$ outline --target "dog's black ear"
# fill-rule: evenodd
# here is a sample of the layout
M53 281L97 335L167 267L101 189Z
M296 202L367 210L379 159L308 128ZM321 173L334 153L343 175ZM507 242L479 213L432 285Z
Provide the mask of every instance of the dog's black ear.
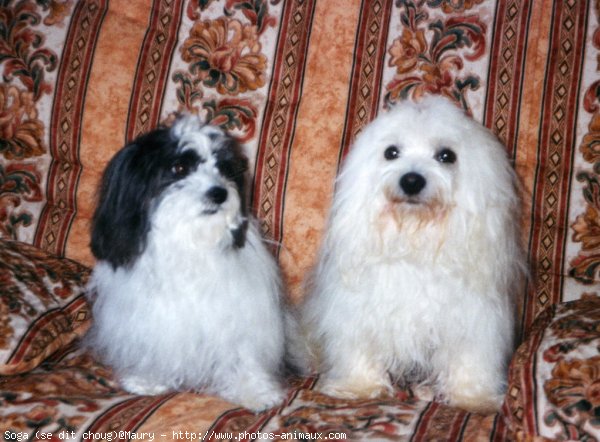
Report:
M99 198L96 210L92 221L91 244L91 250L96 258L111 263L113 267L128 266L144 249L146 236L149 230L149 203L147 194L148 188L141 182L143 177L134 172L135 157L141 147L135 142L126 146L113 157L104 172L99 191Z
M241 206L241 212L244 217L248 217L248 198L246 184L246 172L248 168L248 161L246 157L243 153L241 145L232 137L226 136L220 143L219 148L215 151L216 159L216 164L220 174L231 181L235 184L240 198ZM232 231L234 247L240 248L244 246L245 242L248 223L244 222L239 227Z

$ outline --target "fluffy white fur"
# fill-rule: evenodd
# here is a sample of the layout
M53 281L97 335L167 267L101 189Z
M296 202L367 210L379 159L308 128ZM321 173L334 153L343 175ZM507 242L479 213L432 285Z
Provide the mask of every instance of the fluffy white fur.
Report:
M232 232L246 221L241 210L240 196L234 183L221 175L216 165L213 139L224 136L217 128L201 125L195 117L187 117L178 121L171 130L180 150L193 149L204 160L188 176L166 187L156 199L150 213L151 224L142 253L129 265L115 266L103 259L98 262L92 274L89 291L96 293L93 308L94 324L88 340L102 360L112 366L125 389L136 394L157 394L170 390L199 390L216 394L256 411L271 407L281 402L285 393L278 378L283 359L284 345L280 276L273 258L263 244L257 228L252 222L248 225L243 247L233 247ZM202 195L215 185L228 190L227 200L217 206Z
M489 412L500 407L506 380L507 364L513 349L514 319L514 297L520 289L525 267L519 232L519 202L515 175L503 147L491 133L442 97L429 97L418 103L404 102L378 117L360 134L345 161L338 179L333 204L318 263L310 280L308 298L302 309L303 328L322 373L319 383L322 391L333 396L352 398L372 397L392 391L392 381L417 381L431 385L437 395L453 405L474 411ZM398 183L408 173L417 173L427 181L425 187L415 195L408 195ZM444 148L453 151L457 160L451 163L439 160ZM397 147L398 158L386 159L385 152L391 146Z

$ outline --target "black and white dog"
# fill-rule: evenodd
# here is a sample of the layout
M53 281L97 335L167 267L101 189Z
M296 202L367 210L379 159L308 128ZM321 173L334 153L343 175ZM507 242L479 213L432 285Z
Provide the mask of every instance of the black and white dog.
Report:
M93 219L91 248L97 260L90 282L94 321L87 340L97 355L114 369L123 387L131 393L156 394L171 390L200 390L217 395L256 411L271 407L283 401L285 392L279 380L284 353L283 305L280 275L275 261L263 244L258 229L248 216L245 200L244 179L247 163L238 144L219 129L202 123L196 116L181 116L170 128L160 128L138 138L118 152L108 165L102 180L98 205Z

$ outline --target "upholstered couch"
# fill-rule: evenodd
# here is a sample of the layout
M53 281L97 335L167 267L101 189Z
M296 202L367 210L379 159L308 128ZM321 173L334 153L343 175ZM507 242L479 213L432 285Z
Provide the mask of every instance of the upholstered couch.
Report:
M0 5L0 235L0 439L195 440L312 437L357 440L600 440L600 302L598 298L600 257L600 95L598 58L600 54L600 3L591 1L413 0L5 0ZM416 395L410 387L398 388L395 397L365 401L334 400L315 391L316 378L290 378L289 396L282 406L257 415L213 396L184 392L151 397L133 396L120 390L109 369L97 363L78 346L92 319L83 291L93 262L89 248L89 224L99 177L109 157L127 141L182 110L200 113L206 119L225 128L245 143L253 172L252 208L281 265L290 298L297 301L303 296L301 281L314 261L339 164L360 129L386 106L400 99L431 93L449 95L503 140L523 183L524 236L533 277L518 296L522 333L510 367L508 390L501 413L477 416Z

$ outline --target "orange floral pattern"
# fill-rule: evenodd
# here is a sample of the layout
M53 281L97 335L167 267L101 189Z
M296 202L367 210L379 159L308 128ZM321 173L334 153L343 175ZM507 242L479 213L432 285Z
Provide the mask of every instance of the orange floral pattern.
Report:
M590 420L590 424L600 428L600 355L587 359L560 360L552 370L552 378L544 384L544 390L549 401L570 416L579 414L581 420Z
M46 26L50 26L58 24L62 24L72 9L73 3L74 0L66 0L62 1L54 0L50 0L43 3L44 9L48 11L48 15L44 18L44 23Z
M600 347L600 297L585 293L581 299L552 307L541 314L533 325L528 339L519 347L511 365L507 400L505 404L505 415L513 432L518 435L521 441L535 436L542 436L556 440L577 440L586 441L597 440L600 435L600 357L597 352ZM544 394L536 394L534 388L540 385Z
M265 84L266 75L265 71L267 59L261 52L261 46L258 39L256 26L244 25L237 20L230 20L226 18L220 18L212 21L200 21L193 26L189 37L182 46L182 59L190 64L190 69L202 82L206 87L215 87L220 94L227 95L237 95L244 92L257 89Z
M585 161L593 164L600 162L600 113L594 113L588 127L588 131L584 136L581 143L580 150ZM600 110L596 101L599 93L596 88L600 88L600 82L599 82L589 88L585 101L585 109L589 112L596 112Z
M394 41L389 51L391 57L389 62L391 66L395 66L398 74L404 74L418 67L420 55L426 51L428 45L425 37L425 33L423 29L419 29L415 31L408 29L404 29L400 37Z
M46 128L38 116L39 99L53 91L45 73L54 71L57 66L57 55L44 47L45 37L37 28L42 20L42 13L47 13L43 21L46 26L61 24L71 7L72 0L61 1L53 0L44 2L7 0L0 4L0 63L4 81L0 86L0 154L6 162L0 168L0 235L15 239L19 238L19 230L32 224L33 216L22 202L38 202L42 201L40 163L23 163L24 160L46 155L48 151L45 141Z
M587 285L600 283L600 146L600 81L596 81L589 86L584 96L583 108L592 116L588 126L588 131L583 137L579 149L585 162L589 165L589 168L578 173L576 179L584 184L583 195L586 205L585 211L577 216L571 226L573 233L572 238L574 242L581 244L581 249L577 256L570 262L570 275L580 282ZM600 22L592 40L593 46L596 50L600 50ZM600 18L600 2L595 2L596 17Z
M582 245L582 250L589 251L600 249L600 214L597 209L591 206L588 206L585 213L577 217L575 223L573 223L572 227L574 231L573 238L575 242L580 242Z
M441 94L461 103L466 110L467 106L465 95L467 91L477 89L481 82L475 75L463 73L464 61L475 61L484 55L486 26L476 15L451 16L436 20L430 20L426 6L435 7L450 8L455 11L467 8L465 4L454 6L453 2L435 1L425 3L409 0L401 0L397 2L400 8L400 17L404 28L401 35L392 44L389 49L389 66L396 68L396 76L386 85L387 93L385 98L388 104L409 97L417 98L425 94ZM473 2L468 2L470 7Z
M43 141L44 125L38 118L32 91L20 90L15 86L0 83L0 153L8 160L28 158L43 155L47 149Z
M202 115L207 122L218 125L231 132L244 142L254 138L258 115L258 109L252 97L266 85L268 76L267 69L268 59L263 50L262 40L267 29L276 25L277 18L269 14L269 5L275 5L279 1L253 0L249 1L227 0L224 5L225 15L214 19L200 19L202 13L220 0L190 0L187 9L187 16L194 21L188 36L180 47L181 58L188 66L186 71L179 70L173 73L172 79L178 85L176 93L179 104L179 109Z

